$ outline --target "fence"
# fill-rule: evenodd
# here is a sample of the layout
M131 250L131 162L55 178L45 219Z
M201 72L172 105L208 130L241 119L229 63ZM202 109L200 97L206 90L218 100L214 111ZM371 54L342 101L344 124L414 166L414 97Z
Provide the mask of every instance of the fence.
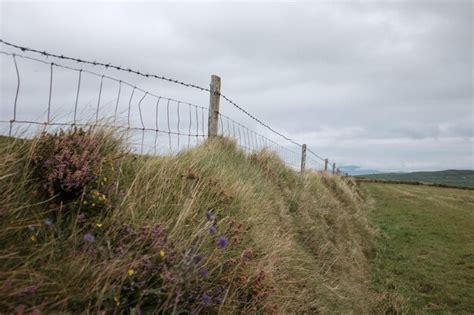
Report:
M218 76L211 76L210 89L196 85L154 74L150 74L115 65L69 57L45 52L13 44L0 39L0 44L4 45L0 53L0 59L2 70L0 133L4 135L29 138L36 132L28 126L36 125L42 128L63 128L67 126L99 126L125 129L132 149L141 154L172 154L199 144L209 137L222 136L234 139L241 148L250 154L263 149L274 151L289 167L303 171L309 169L325 171L340 174L336 164L312 151L306 144L301 144L278 131L250 113L220 92L221 80ZM189 97L204 102L203 93L209 97L209 108L171 97L152 92L131 82L135 78L158 80L177 87L183 87L201 93ZM222 113L221 100L241 114L259 130L255 130ZM108 73L113 71L127 77L131 80L120 79ZM107 74L96 72L95 68L102 68ZM187 94L180 90L177 94Z

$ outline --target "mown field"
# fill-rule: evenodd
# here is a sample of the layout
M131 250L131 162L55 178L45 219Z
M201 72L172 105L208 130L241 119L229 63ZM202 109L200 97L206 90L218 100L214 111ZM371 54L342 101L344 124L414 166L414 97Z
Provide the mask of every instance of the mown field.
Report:
M361 189L373 204L369 217L375 227L379 230L377 252L377 257L374 264L373 272L378 288L399 298L393 302L409 313L435 313L474 314L474 192L469 190L396 184L362 183Z
M386 173L366 175L362 175L361 177L369 179L393 181L399 181L416 182L429 183L453 186L474 187L474 170L445 170L443 171L433 171L402 173Z

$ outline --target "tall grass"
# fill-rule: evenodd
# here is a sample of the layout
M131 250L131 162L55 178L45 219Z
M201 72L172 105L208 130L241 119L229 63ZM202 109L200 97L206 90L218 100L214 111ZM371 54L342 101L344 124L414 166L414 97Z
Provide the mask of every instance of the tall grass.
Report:
M353 311L367 313L377 308L383 298L371 290L368 266L371 255L373 234L365 219L360 196L353 182L326 174L310 173L303 175L289 169L274 154L265 151L249 156L240 151L232 141L218 138L173 157L140 156L128 153L119 133L102 131L81 132L79 137L71 131L54 136L44 135L30 141L3 139L0 151L0 312L61 312L248 313L325 313Z

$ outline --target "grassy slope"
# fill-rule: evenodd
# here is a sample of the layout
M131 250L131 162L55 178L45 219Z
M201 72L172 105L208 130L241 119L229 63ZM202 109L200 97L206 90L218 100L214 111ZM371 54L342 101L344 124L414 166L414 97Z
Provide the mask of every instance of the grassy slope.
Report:
M166 230L175 249L183 253L198 252L205 257L203 264L209 267L210 276L202 285L213 287L225 280L228 289L224 304L208 311L233 312L252 312L254 306L241 302L245 293L254 292L247 282L239 282L243 272L249 280L261 271L266 272L265 283L271 294L258 306L268 310L276 309L279 313L328 313L353 311L363 314L381 308L388 296L373 293L369 271L369 257L373 257L372 232L361 209L361 199L353 182L330 176L310 173L303 177L285 167L277 158L264 152L249 159L230 142L218 140L210 142L172 158L142 158L128 155L124 157L119 169L120 197L115 200L111 210L94 219L89 228L96 237L95 245L82 245L82 236L85 231L78 228L77 221L53 215L59 209L56 203L38 199L38 186L29 174L26 166L35 144L2 145L0 169L0 207L2 218L0 222L0 284L0 311L9 312L20 303L25 304L27 311L37 307L44 312L87 309L93 312L114 307L112 279L127 280L127 269L137 263L137 259L147 253L137 244L128 249L126 258L110 255L106 263L94 260L88 254L97 246L99 251L106 251L118 233L117 227L125 223L138 227L156 223ZM218 216L218 235L234 236L225 250L216 249L214 236L209 235L205 212L210 209ZM251 261L229 270L226 266L239 260L248 249L253 252ZM30 242L28 225L35 225L40 233L34 242ZM43 227L43 219L53 217L53 227ZM34 285L34 292L19 300L19 292L26 292ZM67 213L79 213L84 206L79 205L77 211L73 209ZM237 232L231 230L238 224L244 227Z
M474 170L447 170L445 171L422 172L400 173L385 173L379 174L365 175L359 176L362 177L372 179L388 180L397 181L409 181L442 184L454 186L461 186L474 187Z
M474 195L472 191L434 187L388 184L362 183L362 190L375 200L374 209L371 213L371 218L381 232L378 249L379 254L375 270L377 279L382 289L398 293L408 305L408 310L413 313L426 312L474 313Z

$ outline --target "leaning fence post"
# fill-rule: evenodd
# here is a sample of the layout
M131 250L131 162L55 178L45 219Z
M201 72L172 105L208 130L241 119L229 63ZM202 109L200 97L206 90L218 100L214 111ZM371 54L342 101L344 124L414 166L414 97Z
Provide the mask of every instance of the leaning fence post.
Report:
M208 138L214 137L218 135L218 127L219 113L220 93L221 81L220 77L216 75L211 75L210 92L210 103L209 107L208 128Z
M306 144L303 144L302 147L301 164L301 172L304 172L305 171L306 163L306 153L307 149Z
M332 174L335 174L336 170L336 165L334 162L332 165Z
M328 170L328 159L327 158L323 161L325 162L324 171L327 172Z

